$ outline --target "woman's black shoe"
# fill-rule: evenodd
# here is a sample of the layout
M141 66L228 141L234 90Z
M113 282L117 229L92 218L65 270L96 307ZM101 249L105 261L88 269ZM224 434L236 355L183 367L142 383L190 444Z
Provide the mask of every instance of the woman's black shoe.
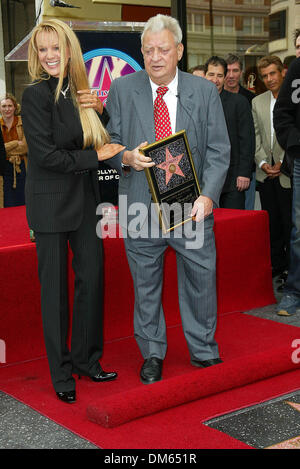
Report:
M72 391L60 392L56 392L57 397L62 401L68 403L72 403L76 402L76 391L74 390Z
M89 376L90 379L95 382L102 382L111 381L117 378L117 376L118 376L116 372L106 372L102 370L97 373L97 374L93 376ZM81 379L81 375L78 375L78 378Z

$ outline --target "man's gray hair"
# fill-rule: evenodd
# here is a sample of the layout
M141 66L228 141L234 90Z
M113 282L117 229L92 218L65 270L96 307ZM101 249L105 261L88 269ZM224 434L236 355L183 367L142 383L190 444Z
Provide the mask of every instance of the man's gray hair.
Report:
M157 15L149 19L145 25L143 32L141 36L141 42L143 46L143 42L144 36L146 32L151 32L153 33L160 32L165 29L169 30L173 34L175 42L178 46L182 41L182 32L181 28L177 19L167 15L157 14Z

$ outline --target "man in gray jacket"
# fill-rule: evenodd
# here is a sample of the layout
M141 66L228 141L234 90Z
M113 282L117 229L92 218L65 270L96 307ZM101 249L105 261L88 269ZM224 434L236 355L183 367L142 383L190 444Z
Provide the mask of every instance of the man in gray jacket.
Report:
M271 254L272 272L274 277L285 275L289 265L289 255L291 224L292 195L290 178L280 172L281 163L284 156L284 151L278 142L273 127L273 109L280 89L284 79L285 73L283 65L280 59L276 56L265 56L258 63L258 69L264 83L268 90L264 93L254 98L252 102L252 109L254 121L256 137L256 149L255 158L257 167L256 176L262 209L268 211L269 217Z
M140 375L143 383L147 384L160 380L162 376L162 366L167 347L165 320L161 300L164 252L169 244L177 253L179 299L183 328L193 365L203 367L214 365L220 362L218 347L214 339L217 309L216 286L216 254L213 227L213 207L218 205L220 195L229 165L230 147L221 101L215 86L206 80L178 70L177 65L183 54L182 33L177 20L168 16L158 15L146 23L142 36L142 50L145 66L145 70L114 80L111 86L107 103L110 120L107 128L114 142L120 142L127 147L120 155L125 171L119 182L119 204L121 224L126 228L125 245L135 289L134 329L137 342L144 359ZM201 189L201 195L194 203L191 213L195 220L187 223L191 226L203 224L203 247L188 250L185 232L176 237L173 232L167 236L161 233L157 236L145 235L155 216L151 207L151 196L144 169L153 166L154 162L139 151L140 146L156 141L156 131L162 117L153 117L158 98L163 110L163 117L167 119L172 134L185 128ZM131 214L135 203L140 203L139 227L133 227ZM162 99L158 95L163 87L165 94ZM173 296L174 290L167 293Z

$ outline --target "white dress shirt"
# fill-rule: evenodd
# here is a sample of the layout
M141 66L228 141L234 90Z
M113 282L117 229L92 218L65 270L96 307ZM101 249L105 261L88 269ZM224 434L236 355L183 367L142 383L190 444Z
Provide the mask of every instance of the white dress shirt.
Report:
M167 93L163 97L166 104L169 112L171 125L172 133L175 133L176 125L177 103L178 99L177 94L178 96L178 69L176 69L176 74L172 82L167 85L168 89ZM155 84L149 77L152 90L153 104L157 96L157 89L160 85Z
M270 109L270 114L271 132L271 151L273 147L274 130L273 123L273 112L274 106L276 102L276 98L274 98L273 94L271 94Z
M270 119L271 137L271 144L270 151L272 154L273 142L274 135L273 118L273 110L276 102L276 98L274 97L272 93L271 92L270 109ZM264 159L259 165L260 169L264 163L267 163Z

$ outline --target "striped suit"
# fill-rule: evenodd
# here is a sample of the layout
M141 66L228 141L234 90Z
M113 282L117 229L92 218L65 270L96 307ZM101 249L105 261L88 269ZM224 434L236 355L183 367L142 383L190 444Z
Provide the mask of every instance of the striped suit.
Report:
M72 391L76 386L71 372L79 372L84 375L93 375L98 372L103 343L102 336L102 241L96 237L96 206L100 201L97 177L98 161L96 150L82 149L83 139L81 124L71 98L67 95L66 99L61 95L57 104L54 103L54 94L57 84L57 78L51 78L28 87L23 94L22 107L22 116L25 134L29 149L27 177L25 190L27 218L30 227L35 231L39 276L41 284L41 305L45 340L52 381L56 392ZM69 320L68 299L68 245L72 250L75 281L71 349L67 348L67 340ZM63 87L68 84L65 80Z

